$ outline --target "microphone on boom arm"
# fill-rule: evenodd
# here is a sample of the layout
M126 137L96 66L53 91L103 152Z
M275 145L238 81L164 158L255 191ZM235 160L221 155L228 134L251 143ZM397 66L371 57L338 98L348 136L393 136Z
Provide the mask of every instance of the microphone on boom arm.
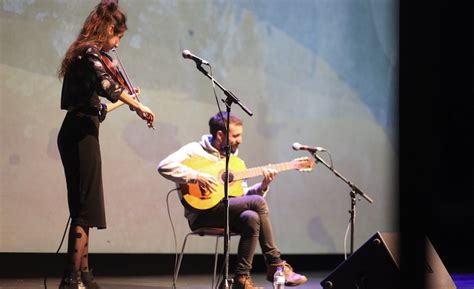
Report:
M193 60L196 64L197 65L202 65L202 64L210 66L209 62L201 58L194 55L188 50L184 50L182 53L183 58L188 59L189 59Z
M317 152L325 151L327 150L321 147L312 147L305 145L303 145L297 142L294 142L292 146L293 150L304 150L308 151L312 153Z

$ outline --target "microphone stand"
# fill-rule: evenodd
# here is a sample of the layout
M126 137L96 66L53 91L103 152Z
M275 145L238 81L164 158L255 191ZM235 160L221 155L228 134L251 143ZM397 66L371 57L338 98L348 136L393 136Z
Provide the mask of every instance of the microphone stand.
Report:
M201 72L215 83L224 93L227 97L226 101L222 99L222 100L226 105L228 108L233 103L235 103L241 107L250 117L254 114L247 107L240 102L240 101L233 93L226 89L211 76L201 65L197 64L196 66L199 71ZM230 113L230 109L228 109L227 112Z
M365 199L370 203L373 203L373 200L353 183L349 181L331 166L330 166L322 159L317 155L317 150L311 153L316 160L316 161L323 164L338 177L344 181L351 189L350 193L351 203L349 212L350 216L350 234L351 232L350 241L350 255L352 255L354 250L354 232L356 212L356 196L357 194L361 196Z
M254 114L246 106L242 104L238 98L231 92L226 89L213 78L200 64L196 64L197 69L210 79L222 90L227 97L225 100L221 99L225 104L228 117L227 116L226 133L226 145L225 149L226 155L225 165L224 182L224 202L225 214L224 218L225 222L224 231L224 289L231 288L233 282L231 278L229 278L229 243L230 239L229 218L229 199L228 195L229 175L229 164L231 149L229 142L229 133L231 105L234 103L238 104L250 117Z

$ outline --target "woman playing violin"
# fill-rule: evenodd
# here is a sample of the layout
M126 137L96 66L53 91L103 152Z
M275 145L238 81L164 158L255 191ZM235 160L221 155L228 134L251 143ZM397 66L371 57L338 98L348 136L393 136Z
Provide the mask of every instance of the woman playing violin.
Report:
M67 186L68 205L71 221L71 225L69 229L67 262L64 275L59 286L60 289L79 288L99 288L93 277L88 264L89 229L95 227L99 229L106 229L106 223L101 168L101 156L98 136L100 123L105 119L106 114L124 103L128 105L151 127L156 115L146 106L140 103L131 93L139 95L140 91L137 87L130 91L123 86L114 77L107 68L103 60L104 53L119 46L120 41L127 29L126 16L118 5L118 0L104 0L92 10L87 18L79 35L67 51L58 72L59 77L63 79L61 102L61 109L68 110L58 136L58 146L64 168ZM110 101L108 105L100 102L100 96Z

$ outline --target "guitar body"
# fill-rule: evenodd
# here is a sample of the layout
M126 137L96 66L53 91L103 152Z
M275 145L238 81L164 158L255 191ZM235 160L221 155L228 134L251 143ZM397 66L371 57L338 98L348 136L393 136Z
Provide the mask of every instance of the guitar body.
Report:
M182 164L201 172L206 173L213 176L219 180L219 184L216 188L216 192L208 194L200 188L198 184L179 184L182 196L181 200L184 206L195 211L202 211L210 209L217 205L225 196L224 191L224 183L223 176L225 172L225 158L218 162L215 162L202 157L192 157L192 158L185 160ZM235 156L231 156L229 160L229 168L230 174L228 191L228 195L231 197L243 196L244 192L242 185L242 180L238 180L232 181L232 172L244 170L246 169L245 164L241 159Z
M199 184L180 184L181 197L181 201L185 207L191 210L199 212L213 208L225 197L224 192L225 159L215 162L202 157L192 157L182 162L182 164L203 173L206 173L215 177L219 182L215 192L210 193L200 188ZM306 157L296 159L292 161L247 169L244 162L236 156L231 156L229 160L229 182L228 193L229 197L235 197L242 196L244 192L242 184L242 180L258 176L264 175L264 170L270 168L278 172L295 169L301 171L311 171L315 162Z

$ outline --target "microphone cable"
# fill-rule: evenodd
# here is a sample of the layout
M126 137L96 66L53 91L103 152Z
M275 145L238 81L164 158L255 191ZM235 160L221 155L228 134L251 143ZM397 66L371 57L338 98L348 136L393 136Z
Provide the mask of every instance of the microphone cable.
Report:
M348 234L351 224L351 220L350 220L347 227L344 238L344 260L347 260L347 238Z
M70 220L71 222L71 218L69 215L65 229L63 234L58 248L55 254L58 254L62 246L63 242L65 238L66 233L69 226ZM43 285L44 283L44 288L47 289L47 272L45 272L44 276Z
M326 149L323 149L323 153L324 152L328 155L329 159L329 163L330 163L329 167L333 170L334 170L334 167L332 157L330 151ZM317 152L313 153L316 154L316 153Z

